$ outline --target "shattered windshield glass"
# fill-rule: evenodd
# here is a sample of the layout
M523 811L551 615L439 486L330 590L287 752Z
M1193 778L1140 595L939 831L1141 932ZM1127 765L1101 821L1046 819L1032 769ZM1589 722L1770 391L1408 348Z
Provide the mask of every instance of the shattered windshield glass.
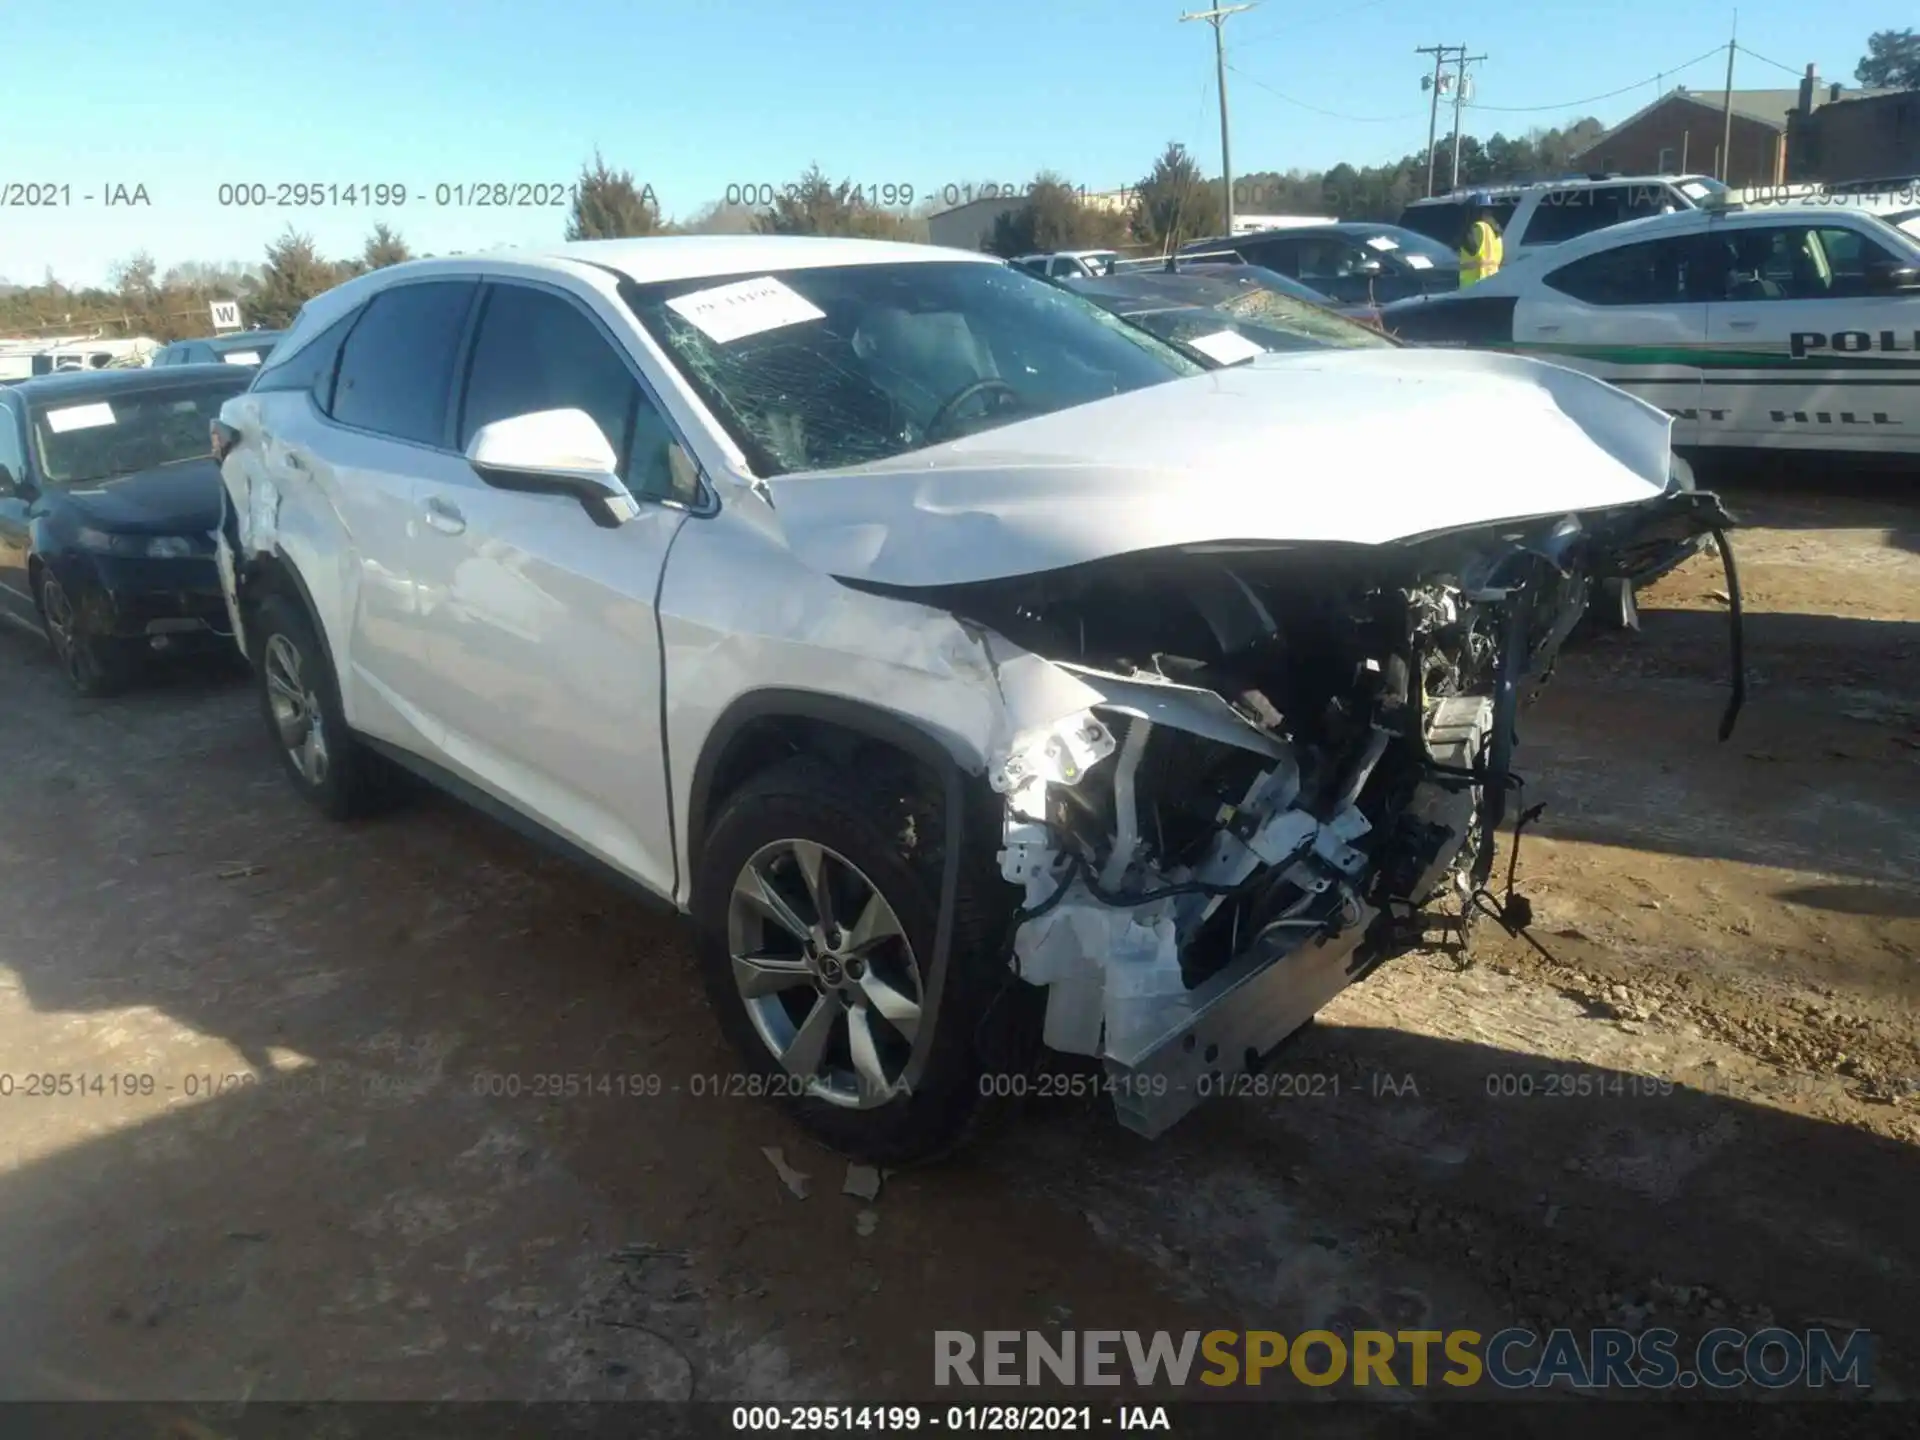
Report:
M964 260L825 267L622 287L628 303L763 476L848 466L887 458L983 430L1201 372L1202 365L1075 295L1009 267Z
M1334 348L1397 348L1395 342L1373 329L1324 308L1271 289L1252 287L1215 308L1254 327Z
M217 417L223 402L245 387L246 375L237 371L234 377L187 387L176 385L150 391L117 390L84 400L77 399L36 409L33 416L33 436L43 478L53 486L82 484L210 456L210 422Z
M1125 318L1205 362L1216 364L1240 364L1260 353L1318 350L1329 348L1395 348L1385 337L1354 323L1332 336L1315 332L1323 327L1260 323L1197 307L1139 312Z

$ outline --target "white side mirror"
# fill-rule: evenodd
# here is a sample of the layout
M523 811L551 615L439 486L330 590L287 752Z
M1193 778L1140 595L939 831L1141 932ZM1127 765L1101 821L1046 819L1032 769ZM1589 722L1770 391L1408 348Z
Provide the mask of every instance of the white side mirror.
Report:
M528 413L489 423L476 432L467 446L466 459L483 481L496 488L527 493L570 495L579 501L596 524L612 529L634 517L639 509L615 473L618 457L595 421L582 410L571 408Z

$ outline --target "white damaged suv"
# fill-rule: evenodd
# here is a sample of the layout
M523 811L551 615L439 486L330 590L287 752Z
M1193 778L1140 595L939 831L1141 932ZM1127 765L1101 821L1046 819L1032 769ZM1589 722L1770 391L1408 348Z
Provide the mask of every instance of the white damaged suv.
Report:
M616 241L402 264L317 297L214 429L228 498L218 555L236 637L257 672L262 712L294 785L336 818L377 806L410 770L690 914L712 1002L748 1068L830 1144L898 1161L945 1150L1039 1044L1096 1060L1123 1122L1154 1135L1262 1058L1347 984L1481 905L1509 785L1515 711L1601 582L1651 573L1729 522L1713 496L1673 484L1666 414L1584 374L1510 356L1393 349L1288 353L1209 373L1082 299L984 256L913 245L769 236ZM1501 462L1440 437L1499 433Z

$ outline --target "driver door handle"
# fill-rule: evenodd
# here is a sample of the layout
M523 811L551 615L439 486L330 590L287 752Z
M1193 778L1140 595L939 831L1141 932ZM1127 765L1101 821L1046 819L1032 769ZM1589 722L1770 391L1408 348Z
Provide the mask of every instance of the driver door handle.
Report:
M466 527L466 521L456 506L438 496L428 497L423 507L426 523L435 530L452 535L462 533Z
M1729 330L1740 331L1750 331L1756 328L1758 322L1751 320L1730 320L1727 322Z

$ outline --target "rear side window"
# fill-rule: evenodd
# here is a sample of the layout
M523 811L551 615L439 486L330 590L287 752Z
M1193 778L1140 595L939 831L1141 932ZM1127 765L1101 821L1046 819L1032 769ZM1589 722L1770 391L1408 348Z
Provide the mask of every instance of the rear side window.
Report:
M1693 238L1675 238L1619 246L1593 253L1545 275L1545 285L1587 303L1606 306L1653 305L1703 301L1708 299L1703 247Z
M1298 242L1268 240L1251 244L1238 244L1238 252L1247 263L1271 269L1290 277L1299 278Z
M1632 218L1629 208L1631 187L1614 186L1552 190L1541 196L1523 238L1525 244L1555 244Z
M1398 222L1401 228L1410 229L1450 246L1455 244L1464 225L1465 208L1456 202L1443 204L1410 206L1402 214ZM1506 218L1512 218L1510 209Z
M443 445L454 362L478 282L455 280L408 284L377 294L368 304L342 347L330 412L337 422L401 440L430 445Z
M295 352L289 353L284 360L269 360L256 376L250 389L255 392L307 391L322 413L329 411L334 376L342 343L358 318L359 312L355 310Z

